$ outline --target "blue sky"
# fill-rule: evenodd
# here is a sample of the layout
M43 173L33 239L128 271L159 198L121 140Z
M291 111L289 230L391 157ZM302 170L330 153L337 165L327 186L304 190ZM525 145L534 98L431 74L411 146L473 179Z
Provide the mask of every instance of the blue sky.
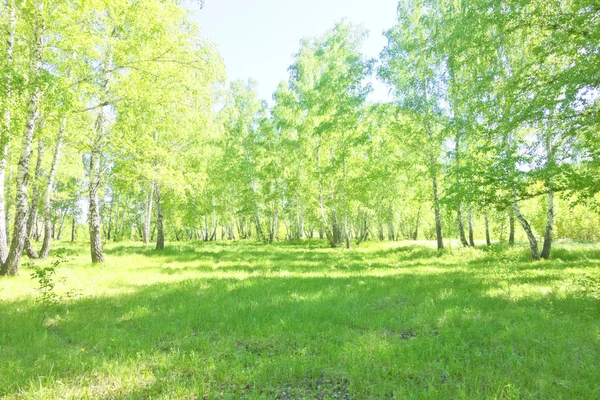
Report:
M311 0L295 1L273 0L205 0L204 10L197 10L197 6L191 6L195 20L200 25L202 34L214 40L225 62L228 80L253 78L257 81L260 97L269 100L280 81L289 79L287 69L293 60L293 55L298 51L301 38L319 36L343 19L361 26L369 31L369 36L364 45L363 53L369 57L377 57L387 41L381 34L395 23L397 0ZM373 82L374 91L369 100L376 101L388 99L387 89L381 83Z

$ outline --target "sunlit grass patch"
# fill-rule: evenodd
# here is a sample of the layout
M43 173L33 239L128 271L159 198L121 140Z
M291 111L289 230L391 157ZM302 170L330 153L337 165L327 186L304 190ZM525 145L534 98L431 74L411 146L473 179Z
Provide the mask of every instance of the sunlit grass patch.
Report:
M0 396L7 398L164 398L349 398L558 398L597 398L600 347L597 288L600 271L597 245L574 243L558 244L560 259L536 263L526 261L527 249L501 247L468 249L452 248L440 253L426 243L368 243L352 250L330 249L323 242L265 245L250 242L228 243L176 243L161 253L139 244L108 244L106 265L90 266L84 245L57 244L66 247L70 257L56 272L58 296L76 292L53 305L42 304L26 265L18 278L0 280Z

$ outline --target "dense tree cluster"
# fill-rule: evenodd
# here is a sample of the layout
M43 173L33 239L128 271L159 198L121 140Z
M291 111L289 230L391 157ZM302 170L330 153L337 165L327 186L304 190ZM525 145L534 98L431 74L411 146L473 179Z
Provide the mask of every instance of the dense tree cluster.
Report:
M73 238L89 239L92 262L103 262L103 240L152 240L160 250L167 240L258 239L268 241L319 236L335 247L369 239L436 239L441 250L445 236L458 237L464 246L474 246L476 235L515 242L515 225L521 226L535 260L549 257L553 236L599 240L600 141L599 124L600 5L588 1L526 0L400 0L396 25L385 33L388 42L378 61L366 58L360 51L366 32L342 22L321 37L303 40L290 70L289 80L280 84L270 103L259 100L254 82L234 82L225 90L222 62L212 44L202 39L178 0L92 1L5 0L1 5L0 122L0 274L17 275L22 253L34 258L48 256L52 238L60 238L66 220ZM374 73L389 86L394 102L373 104L367 101L371 88L367 81ZM89 229L77 229L84 217Z

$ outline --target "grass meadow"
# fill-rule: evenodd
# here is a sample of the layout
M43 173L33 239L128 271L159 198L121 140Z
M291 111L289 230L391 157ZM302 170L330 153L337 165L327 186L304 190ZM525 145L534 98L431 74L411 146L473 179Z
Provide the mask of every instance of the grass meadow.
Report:
M0 278L0 397L8 399L459 399L599 399L600 391L600 244L558 242L551 261L531 262L525 245L510 248L499 245L466 249L455 246L440 253L424 242L367 243L350 250L328 249L324 240L267 245L253 242L193 242L169 244L163 253L137 243L106 244L107 264L91 266L86 244L54 243L66 256L46 282L55 283L50 301L42 301L39 281L30 277L35 268L51 265L58 258L26 263L18 278Z

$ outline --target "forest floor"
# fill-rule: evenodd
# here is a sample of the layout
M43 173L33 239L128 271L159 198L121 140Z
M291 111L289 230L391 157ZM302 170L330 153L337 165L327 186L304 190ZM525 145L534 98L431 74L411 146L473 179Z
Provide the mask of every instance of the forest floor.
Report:
M47 261L27 262L18 278L0 279L0 397L31 399L99 398L114 399L335 399L474 398L599 399L600 393L600 244L561 242L555 246L552 261L530 262L525 245L507 249L498 245L473 249L452 248L440 253L424 243L370 243L351 250L329 249L321 241L305 241L292 244L224 243L172 243L161 253L136 243L106 245L107 264L91 266L86 244L54 243L67 254L46 283L55 283L53 303L41 301L38 279L31 279L31 272L58 259L54 256Z

